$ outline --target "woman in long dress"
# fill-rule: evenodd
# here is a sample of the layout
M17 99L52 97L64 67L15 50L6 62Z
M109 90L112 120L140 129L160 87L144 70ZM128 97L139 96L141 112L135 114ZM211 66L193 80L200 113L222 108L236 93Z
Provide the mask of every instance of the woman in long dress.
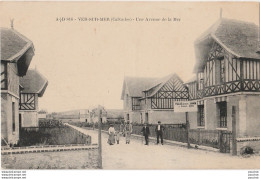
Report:
M108 140L108 144L111 145L115 144L115 130L113 125L111 124L108 130L109 137Z

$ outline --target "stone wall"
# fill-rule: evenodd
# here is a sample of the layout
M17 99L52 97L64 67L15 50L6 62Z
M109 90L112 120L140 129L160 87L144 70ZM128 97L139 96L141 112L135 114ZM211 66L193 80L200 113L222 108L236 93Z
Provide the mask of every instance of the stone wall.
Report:
M243 154L242 153L243 148L248 147L252 148L254 152L255 153L259 153L260 151L260 137L256 138L258 137L254 138L253 137L251 138L241 138L237 139L237 154L239 155Z

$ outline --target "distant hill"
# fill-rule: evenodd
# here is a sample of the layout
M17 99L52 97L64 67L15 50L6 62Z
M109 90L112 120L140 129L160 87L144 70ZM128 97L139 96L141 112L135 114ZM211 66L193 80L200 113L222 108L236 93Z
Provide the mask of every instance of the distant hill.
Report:
M80 113L84 113L86 114L90 111L87 109L81 109L77 110L73 110L61 112L58 112L53 115L54 118L59 119L79 119L80 117ZM107 109L101 108L102 110L102 117L106 117L108 119L122 119L124 118L124 114L122 109ZM91 110L92 115L90 116L94 117L97 117L98 115L98 109L100 108L95 108Z

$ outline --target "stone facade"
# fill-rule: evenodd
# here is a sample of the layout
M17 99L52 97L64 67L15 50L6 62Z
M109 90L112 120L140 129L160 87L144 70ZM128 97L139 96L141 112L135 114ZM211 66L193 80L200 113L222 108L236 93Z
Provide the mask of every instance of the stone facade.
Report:
M8 143L15 144L18 142L19 138L19 115L18 111L19 107L19 99L7 93L1 93L1 137L5 139ZM14 125L13 122L13 116L14 118ZM16 128L13 128L13 124L14 126ZM13 115L14 112L14 117Z
M19 138L19 78L17 70L16 64L7 64L7 79L8 81L7 86L7 90L2 90L1 93L1 132L2 138L4 138L8 143L15 144L18 142Z

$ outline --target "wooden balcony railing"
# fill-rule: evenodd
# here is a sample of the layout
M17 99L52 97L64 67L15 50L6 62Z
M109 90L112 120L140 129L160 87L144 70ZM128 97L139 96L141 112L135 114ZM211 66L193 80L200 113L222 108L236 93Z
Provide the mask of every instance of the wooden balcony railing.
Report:
M195 96L189 99L191 100L196 99L200 99L204 97L206 97L220 95L238 92L242 91L255 92L260 92L260 81L258 80L252 80L247 79L243 80L240 80L228 82L219 85L207 86L203 88L205 89L201 90L197 90L196 95L192 95Z

